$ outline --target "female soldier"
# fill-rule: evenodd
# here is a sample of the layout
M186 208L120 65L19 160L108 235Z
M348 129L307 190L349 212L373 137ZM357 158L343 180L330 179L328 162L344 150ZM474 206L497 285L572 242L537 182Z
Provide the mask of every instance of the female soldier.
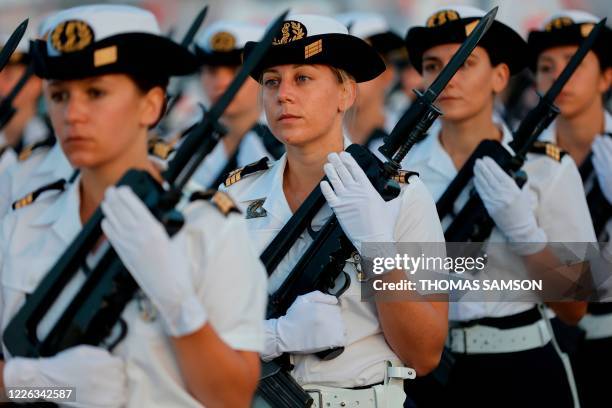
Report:
M606 27L603 33L572 76L555 102L561 112L554 123L543 134L540 139L549 142L555 142L568 153L580 167L586 194L590 191L596 179L608 203L612 205L612 116L604 109L604 95L609 90L612 79L612 61L607 48L612 38L612 31ZM571 10L557 13L546 21L542 30L530 32L528 43L536 60L531 65L535 68L538 91L545 93L564 68L568 60L599 19L585 11ZM581 320L580 325L586 332L586 340L572 360L582 406L597 406L608 397L606 393L605 374L612 363L612 303L591 303L588 308L589 313ZM612 222L610 220L599 239L611 248ZM606 276L597 276L596 283L599 290L604 289L605 281L610 279L610 269L603 271Z
M271 166L259 163L232 174L225 185L245 211L252 238L261 251L271 241L326 173L331 183L320 185L329 205L340 221L343 229L360 252L365 242L439 242L443 240L433 202L418 178L412 176L397 199L385 202L369 182L353 158L342 150L350 143L342 136L342 118L356 98L356 83L371 80L384 70L384 64L375 51L360 39L349 35L343 25L331 18L311 15L295 15L288 18L263 61L251 74L261 82L264 110L272 132L285 146L287 153ZM316 291L297 298L284 317L266 321L266 343L263 359L269 360L283 353L291 353L294 378L307 389L322 392L322 407L336 396L350 405L373 406L375 399L383 406L400 406L404 398L402 375L387 372L388 361L395 365L401 361L422 375L432 369L439 360L447 325L447 306L445 302L434 303L425 297L417 301L405 301L368 303L361 300L354 254L343 267L351 279L349 289L338 298ZM304 232L269 279L269 291L274 293L313 239ZM323 361L313 353L338 346L345 346L344 352L334 359ZM326 205L313 221L315 229L321 226L332 213ZM246 56L252 45L247 43Z
M205 160L194 176L194 180L204 187L217 188L225 179L229 172L264 157L275 159L283 153L277 151L280 144L273 138L266 126L258 122L261 115L261 107L257 101L258 83L249 77L224 113L221 122L229 130L222 140ZM202 88L210 103L214 104L225 91L242 65L242 55L244 46L247 41L258 41L263 34L263 28L256 25L234 21L218 21L206 29L196 42L196 53L202 66L201 77Z
M102 226L105 235L143 291L127 305L122 316L128 327L126 336L111 353L102 348L82 345L61 352L51 358L12 358L4 347L3 389L30 387L75 387L77 406L91 406L247 406L258 378L258 355L262 342L262 320L265 297L263 270L249 244L239 216L223 216L207 202L189 204L185 209L186 224L172 239L128 187L112 187L129 168L143 169L160 181L160 174L147 157L147 130L158 121L165 98L165 87L169 76L187 74L196 68L192 54L162 36L152 13L129 6L99 5L78 7L57 13L51 20L48 40L36 43L37 73L46 80L45 94L55 132L71 164L80 170L80 176L60 193L47 193L34 203L14 211L4 218L1 231L0 267L2 287L2 325L3 329L99 204L105 216ZM48 330L44 322L53 322L69 300L64 292L37 329L40 337ZM87 258L88 264L103 251L99 248ZM70 285L78 285L85 277L80 273ZM231 248L224 244L229 241L236 245Z
M561 359L551 343L550 330L533 302L472 301L451 303L449 345L457 361L450 374L445 405L496 406L515 406L526 402L530 405L571 406L572 397ZM489 156L477 161L474 167L474 184L496 226L491 234L490 242L509 242L508 248L500 259L503 270L523 270L522 262L548 262L549 255L545 242L592 242L594 238L578 172L572 160L567 157L552 159L545 155L530 154L524 168L528 175L528 187L521 189ZM496 20L466 62L454 76L436 102L443 112L438 131L413 148L404 163L419 172L435 198L439 198L480 142L486 139L498 140L507 149L512 136L507 128L493 120L494 97L507 86L509 76L521 70L526 64L526 43L509 27ZM406 40L411 59L424 76L425 83L430 84L485 12L471 7L448 7L435 13L428 19L425 27L415 27L409 30ZM583 314L583 304L553 304L554 309L562 319L575 324ZM454 204L455 215L467 201L468 188Z

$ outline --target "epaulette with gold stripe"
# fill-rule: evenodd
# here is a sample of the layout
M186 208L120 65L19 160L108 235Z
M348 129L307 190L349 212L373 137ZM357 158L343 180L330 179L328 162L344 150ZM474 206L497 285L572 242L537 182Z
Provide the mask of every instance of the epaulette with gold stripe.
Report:
M409 178L413 176L419 176L419 174L420 173L411 171L405 170L399 170L396 175L395 175L391 178L401 184L409 184Z
M26 195L22 198L15 201L12 205L12 209L15 210L29 205L33 203L43 192L56 190L60 191L64 191L67 182L65 179L61 179L54 182L41 187Z
M148 150L149 154L163 160L167 160L167 159L174 150L175 142L168 142L158 137L154 137L148 141Z
M544 142L536 141L528 152L538 154L544 154L548 156L557 161L561 161L561 160L567 153L555 144L548 142Z
M226 192L219 191L212 189L208 189L210 190L198 191L195 192L190 195L190 201L203 200L209 200L222 214L226 216L232 212L240 213L241 212L232 199Z
M255 162L238 169L232 171L228 175L224 183L225 187L228 187L244 178L245 177L260 171L266 170L270 168L268 156L261 159Z
M56 142L55 138L53 136L49 136L43 140L31 144L23 148L18 157L18 161L24 161L31 157L34 152L41 149L46 147L49 148L54 146Z

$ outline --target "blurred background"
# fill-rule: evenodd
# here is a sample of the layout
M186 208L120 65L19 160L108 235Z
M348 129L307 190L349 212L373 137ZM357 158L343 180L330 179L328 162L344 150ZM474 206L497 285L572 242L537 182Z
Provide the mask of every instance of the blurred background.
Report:
M287 8L300 12L333 13L353 10L376 11L385 15L393 28L403 35L411 25L422 24L431 11L446 4L468 4L487 9L496 5L500 7L498 17L524 35L530 28L538 26L542 19L557 10L564 8L576 8L585 10L601 16L612 16L612 2L608 0L448 0L275 0L132 0L113 1L97 0L92 1L74 0L0 0L0 31L11 31L18 21L26 17L31 17L30 29L35 30L36 25L49 13L56 9L85 4L98 3L121 3L137 5L148 9L156 14L164 31L173 33L174 37L178 37L184 32L198 10L206 4L210 6L205 25L220 17L267 22L276 14Z

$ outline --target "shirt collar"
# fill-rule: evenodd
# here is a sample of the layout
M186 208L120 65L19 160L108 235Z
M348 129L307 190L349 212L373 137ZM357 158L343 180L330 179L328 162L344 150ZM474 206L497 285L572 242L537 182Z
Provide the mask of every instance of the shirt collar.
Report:
M604 111L604 132L608 133L612 133L612 116L608 111Z
M262 198L266 197L262 206L268 214L275 217L284 223L292 217L292 213L284 193L283 184L284 173L287 162L287 156L285 152L274 164L272 168L268 173L258 180L261 191ZM343 141L345 149L352 144L349 138L343 134Z
M283 191L283 182L284 172L287 162L286 152L274 164L271 170L260 179L258 180L261 191L261 198L265 197L263 207L269 215L273 216L283 223L287 221L291 217L292 213L289 206Z
M552 143L557 144L556 131L556 120L544 130L538 139L540 141ZM612 133L612 115L608 112L604 110L604 133Z
M80 204L80 197L79 192L80 176L73 182L67 185L67 189L47 208L36 218L32 221L31 225L36 226L42 226L49 225L55 233L58 236L66 243L70 243L82 228L79 214Z
M65 177L67 172L70 173L71 166L62 151L58 141L48 152L38 166L33 170L33 174L40 175L49 174L53 174L58 177Z
M432 170L438 172L447 177L454 178L458 172L450 156L443 147L440 141L441 126L436 126L431 134L422 142L424 146L417 152L423 157L427 158L427 166ZM513 139L512 133L504 122L494 117L493 120L496 125L502 132L502 138L501 143L503 147L507 149L510 153L514 153L510 145Z

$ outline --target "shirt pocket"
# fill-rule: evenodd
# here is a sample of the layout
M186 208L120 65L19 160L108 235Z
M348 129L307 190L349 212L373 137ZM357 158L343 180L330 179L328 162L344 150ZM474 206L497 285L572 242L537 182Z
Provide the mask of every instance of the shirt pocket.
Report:
M2 270L1 282L3 287L29 294L33 292L44 277L54 265L57 260L57 257L40 257L32 258L8 256L5 265Z
M8 257L1 271L1 275L0 279L2 303L1 309L2 327L4 329L11 319L19 310L23 305L28 295L34 292L42 279L48 272L53 265L56 259L52 257L25 258L15 257Z

